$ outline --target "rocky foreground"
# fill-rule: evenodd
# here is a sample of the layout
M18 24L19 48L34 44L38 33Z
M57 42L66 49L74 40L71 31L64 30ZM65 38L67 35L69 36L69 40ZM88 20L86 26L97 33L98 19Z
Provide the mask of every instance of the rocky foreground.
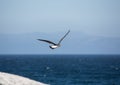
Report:
M0 72L0 85L49 85L47 84L46 84L32 80L28 78L23 77L16 75L2 72Z

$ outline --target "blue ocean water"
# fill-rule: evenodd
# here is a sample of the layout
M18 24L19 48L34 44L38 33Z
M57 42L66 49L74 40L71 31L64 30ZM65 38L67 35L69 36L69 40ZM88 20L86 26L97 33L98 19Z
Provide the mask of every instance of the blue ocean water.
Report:
M5 72L11 73L27 77L33 79L37 81L43 82L52 85L120 85L120 55L0 55L0 71Z

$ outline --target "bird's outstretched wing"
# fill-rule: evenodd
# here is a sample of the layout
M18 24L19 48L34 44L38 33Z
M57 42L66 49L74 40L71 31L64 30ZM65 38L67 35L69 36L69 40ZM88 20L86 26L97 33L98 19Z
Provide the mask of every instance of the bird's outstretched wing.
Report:
M57 45L53 42L48 40L38 39L37 40L49 43L50 44Z
M67 36L70 31L69 29L68 32L62 37L58 43L59 45L63 39Z

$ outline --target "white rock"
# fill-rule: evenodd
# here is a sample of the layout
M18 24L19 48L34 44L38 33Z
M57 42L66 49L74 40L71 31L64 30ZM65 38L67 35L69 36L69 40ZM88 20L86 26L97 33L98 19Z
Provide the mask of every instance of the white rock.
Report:
M32 80L28 78L23 77L16 75L2 72L0 72L0 85L49 85L47 84L46 84Z

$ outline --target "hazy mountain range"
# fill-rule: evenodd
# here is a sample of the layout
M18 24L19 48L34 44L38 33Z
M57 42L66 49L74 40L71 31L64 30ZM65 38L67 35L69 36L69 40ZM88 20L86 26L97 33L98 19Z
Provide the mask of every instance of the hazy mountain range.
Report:
M35 32L37 33L32 33L14 34L0 34L0 54L120 54L120 38L118 37L108 37L96 36L88 35L84 33L80 32L82 33L76 32L72 32L65 38L61 44L62 46L60 48L56 49L53 50L49 49L49 44L42 42L36 40L39 39L47 39L56 42L58 42L61 37L65 34L65 32L49 33L39 33Z

